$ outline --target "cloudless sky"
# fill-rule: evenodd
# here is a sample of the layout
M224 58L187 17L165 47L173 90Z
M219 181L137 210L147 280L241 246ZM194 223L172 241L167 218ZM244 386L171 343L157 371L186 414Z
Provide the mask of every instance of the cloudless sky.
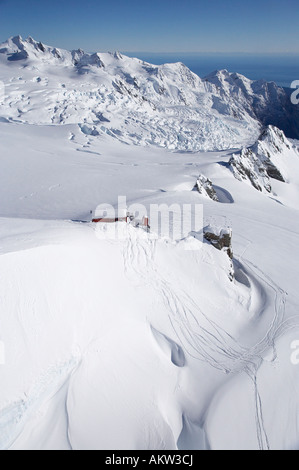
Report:
M299 53L299 36L298 32L299 14L299 0L147 0L19 0L0 0L0 42L19 34L24 37L31 36L47 44L68 49L81 48L89 52L118 50L122 51L179 52L234 52Z

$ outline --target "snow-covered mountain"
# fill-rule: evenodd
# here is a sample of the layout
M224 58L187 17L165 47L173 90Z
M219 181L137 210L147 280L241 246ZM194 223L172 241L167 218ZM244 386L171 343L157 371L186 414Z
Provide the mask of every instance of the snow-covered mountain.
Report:
M218 70L202 80L182 64L153 65L115 53L86 54L81 50L69 52L44 45L29 38L14 37L0 45L0 79L6 86L0 109L0 449L151 449L155 450L232 449L299 449L299 319L298 260L299 142L290 138L297 133L296 107L288 108L286 92L272 83L251 81L240 75ZM92 216L100 207L115 209L119 197L126 197L125 213L142 215L142 209L161 208L161 219L173 234L178 225L184 232L175 237L156 231L151 217L146 231L138 222L93 223ZM202 225L190 231L189 220L196 212Z
M216 85L223 99L236 100L246 113L261 122L264 126L273 125L283 130L289 138L298 138L299 134L299 113L297 107L293 106L288 92L282 88L277 86L274 82L267 82L263 80L253 81L237 73L230 73L226 70L222 70L213 73L207 76L206 80Z
M286 92L273 83L253 82L238 74L230 74L226 71L216 72L203 79L194 74L182 63L168 64L157 66L116 53L103 53L87 54L80 50L70 52L47 46L30 38L24 40L19 35L0 45L0 56L1 72L8 93L0 107L0 115L2 119L31 123L48 124L78 124L83 133L95 135L106 133L124 142L145 145L149 144L171 149L195 151L202 150L220 150L255 141L260 133L263 124L275 124L295 138L299 133L287 104L288 100Z

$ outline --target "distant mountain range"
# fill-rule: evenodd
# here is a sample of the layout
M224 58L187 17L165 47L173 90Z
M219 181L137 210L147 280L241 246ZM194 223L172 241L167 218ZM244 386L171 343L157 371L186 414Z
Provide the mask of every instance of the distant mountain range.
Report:
M273 125L283 130L287 137L299 138L299 110L291 102L288 93L273 82L253 81L237 73L230 73L226 70L216 71L202 79L192 72L182 63L167 64L156 66L134 58L130 58L117 52L88 54L81 50L68 51L48 46L29 37L25 40L16 35L0 45L0 77L9 91L0 107L0 120L45 124L78 124L83 133L95 136L106 133L126 143L141 145L153 145L181 151L219 150L242 146L256 141L264 126Z

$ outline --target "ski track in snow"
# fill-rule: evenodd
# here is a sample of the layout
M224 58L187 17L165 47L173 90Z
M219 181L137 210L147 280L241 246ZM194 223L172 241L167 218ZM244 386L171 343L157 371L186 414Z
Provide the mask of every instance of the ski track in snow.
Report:
M264 297L262 310L256 313L257 317L266 316L269 321L267 330L263 338L249 347L245 347L220 326L207 317L204 313L188 294L182 290L175 290L172 284L161 276L155 262L156 241L136 237L132 238L131 234L125 244L123 253L125 270L129 277L135 277L135 282L140 283L151 284L162 299L169 313L169 320L180 343L188 355L226 374L234 375L244 371L250 378L254 387L256 429L258 445L260 450L269 450L270 446L263 418L263 407L258 388L258 371L263 361L263 354L271 348L275 351L275 342L284 323L286 300L286 293L278 286L263 272L259 268L240 256L238 260L249 278L251 283L251 289L255 283L260 296Z
M235 256L236 280L241 286L236 302L252 316L237 334L231 333L225 323L218 324L203 305L209 305L209 295L217 294L217 286L206 294L206 304L201 305L191 290L165 274L157 251L163 241L152 240L139 229L129 230L121 244L125 274L134 286L148 287L157 295L155 300L164 310L170 327L166 334L148 319L151 334L160 348L180 371L188 370L188 360L199 367L191 369L194 375L207 365L222 378L220 385L242 373L249 377L254 399L255 429L258 449L271 449L271 432L263 419L276 404L263 404L259 379L264 379L261 369L266 353L273 351L273 363L277 357L277 340L299 324L298 316L286 316L287 293L278 284L285 286L294 294L296 283L289 281L297 275L293 262L289 275L287 263L291 264L298 234L298 224L292 221L298 210L298 182L292 176L298 174L297 150L290 145L285 154L285 136L279 141L279 132L268 129L267 148L282 174L286 171L285 183L272 180L273 196L258 193L249 180L244 184L234 178L228 158L235 152L255 141L267 119L299 134L297 110L288 107L289 99L284 90L271 83L250 81L245 77L222 70L215 72L204 79L197 77L182 64L168 64L157 66L116 54L86 54L81 51L58 51L47 46L43 50L35 40L16 37L6 41L0 51L1 72L6 91L0 110L2 153L1 216L50 220L55 219L89 220L90 205L99 203L102 198L113 203L117 192L129 192L127 202L162 201L160 192L171 200L191 202L191 187L202 170L212 179L220 205L205 200L209 217L224 220L223 226L228 226L227 217L238 218L235 234L242 239L241 253ZM64 357L60 362L48 367L27 392L0 410L1 449L12 448L23 433L29 431L35 414L56 398L62 406L66 433L64 445L72 450L71 407L72 378L80 370L82 357ZM26 338L30 328L37 337L37 300L29 296L24 308L22 281L17 272L11 283L16 301L12 325ZM250 239L243 236L247 229L252 228L261 234L261 248L266 251L269 236L276 244L280 238L285 238L283 272L288 274L289 285L274 273L270 254L265 254L265 268L261 269L259 259L245 254L254 246L255 235ZM23 250L39 243L31 229L21 233L4 222L0 251ZM214 393L210 389L209 403L198 403L204 410L198 429L182 408L182 427L203 441L203 424ZM166 446L154 421L146 431L149 443L153 434L158 434L159 445ZM212 258L211 264L215 269L214 283L219 282L222 265L216 266ZM10 59L18 52L28 52L28 57L14 63ZM48 243L52 236L49 223L47 233L42 235L43 243ZM225 155L196 154L202 150L219 152L225 150ZM191 164L179 159L185 152L193 156ZM27 311L32 311L33 325L25 322ZM236 329L239 320L237 310L231 326ZM158 147L165 150L165 154L156 154ZM192 174L186 169L188 165L195 168ZM24 355L31 352L28 343ZM286 386L293 386L294 376ZM52 315L50 302L46 307ZM291 301L298 304L298 296ZM243 293L246 288L249 299Z

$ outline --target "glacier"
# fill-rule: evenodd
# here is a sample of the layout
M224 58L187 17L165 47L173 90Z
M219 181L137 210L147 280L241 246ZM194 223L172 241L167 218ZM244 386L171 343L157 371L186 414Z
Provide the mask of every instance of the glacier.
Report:
M83 50L67 51L17 36L0 44L0 79L6 88L0 107L0 342L6 354L0 364L0 448L14 450L87 450L94 449L117 450L139 449L156 450L298 450L299 378L293 347L299 337L298 248L299 152L297 107L291 105L287 92L273 83L256 82L222 69L200 79L181 63L157 66L116 52L86 54ZM155 238L129 224L117 223L123 236L115 240L104 235L102 227L91 222L91 213L102 203L115 205L119 196L125 196L130 205L203 206L203 231L229 238L229 249L193 232L180 239Z

